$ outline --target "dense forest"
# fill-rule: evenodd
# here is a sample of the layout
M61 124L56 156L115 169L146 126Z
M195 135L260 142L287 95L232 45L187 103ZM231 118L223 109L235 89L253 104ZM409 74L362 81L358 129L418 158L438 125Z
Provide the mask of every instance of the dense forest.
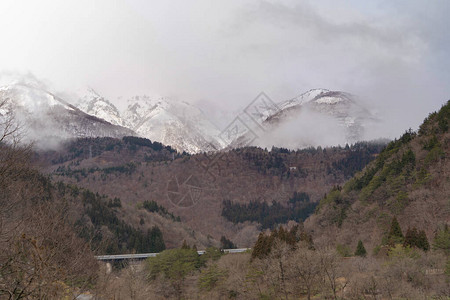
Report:
M345 147L337 146L325 148L319 147L316 148L312 147L304 149L295 150L291 150L284 148L272 147L271 151L257 151L261 149L254 147L249 147L231 150L235 153L251 163L259 173L273 175L284 177L306 177L309 173L297 165L289 165L289 158L307 154L310 155L331 155L345 151L345 157L337 161L331 163L328 167L328 173L339 171L343 173L346 178L349 178L362 169L386 146L386 141L381 141L363 142L359 142L352 145L346 145ZM296 170L291 170L293 166Z
M270 205L265 202L259 202L253 201L248 204L233 203L228 200L223 201L222 216L234 223L239 223L247 221L251 221L260 223L263 229L269 228L273 228L279 224L284 224L291 220L298 222L301 222L314 212L317 203L311 202L308 194L301 192L295 192L293 196L289 199L287 207L274 200Z
M74 223L75 227L78 231L80 236L86 240L91 242L92 249L99 251L103 254L114 254L135 252L140 253L159 252L165 249L165 246L161 230L156 225L144 232L134 228L118 218L114 210L115 207L120 207L120 199L116 198L112 200L88 190L79 188L73 185L68 185L61 182L56 183L56 190L59 197L66 198L69 196L75 201L80 201L83 206L82 216ZM103 225L113 234L113 237L106 238L102 232Z

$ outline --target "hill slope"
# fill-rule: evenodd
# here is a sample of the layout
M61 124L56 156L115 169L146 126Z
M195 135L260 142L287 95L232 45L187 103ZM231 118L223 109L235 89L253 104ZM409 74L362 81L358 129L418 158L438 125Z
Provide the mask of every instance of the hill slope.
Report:
M429 240L433 237L438 227L450 223L450 134L449 130L450 118L450 102L446 102L439 112L430 114L421 126L418 133L407 131L401 138L390 143L374 161L342 187L335 187L321 200L317 212L305 222L305 226L319 239L334 241L336 243L350 245L354 249L359 238L370 248L380 244L382 238L388 230L392 217L396 216L403 230L414 227L425 230Z
M171 148L142 138L126 137L121 140L108 138L96 139L82 139L68 144L58 151L39 153L42 168L56 180L78 185L96 192L121 199L122 206L119 210L121 218L134 227L141 228L140 217L144 217L146 226L151 222L140 208L145 201L154 201L174 215L180 217L183 224L192 229L191 235L178 230L180 223L154 223L162 229L167 246L179 246L184 238L189 239L188 243L196 242L199 247L206 244L202 237L210 235L212 239L219 240L223 234L241 246L251 246L262 226L272 226L292 220L300 220L305 216L303 212L299 212L289 218L280 217L292 204L300 211L304 205L294 199L294 193L307 193L308 202L314 204L334 185L341 184L357 171L363 168L383 146L379 144L361 144L345 148L338 147L323 149L308 149L295 151L279 148L275 148L269 151L253 147L245 148L217 154L223 156L189 155L176 154ZM235 219L229 212L236 209L242 212L243 206L251 203L261 208L267 205L272 208L257 217L247 214ZM275 211L274 201L283 207ZM184 237L174 233L182 232Z

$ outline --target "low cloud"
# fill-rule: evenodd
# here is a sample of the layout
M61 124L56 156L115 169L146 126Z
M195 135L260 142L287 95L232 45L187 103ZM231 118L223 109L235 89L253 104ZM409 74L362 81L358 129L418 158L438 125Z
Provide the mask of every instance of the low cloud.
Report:
M29 71L54 83L57 90L66 91L85 85L91 86L122 109L130 96L138 94L158 94L200 104L207 110L238 111L246 106L259 92L263 91L276 101L286 100L312 88L324 88L349 92L356 95L370 106L377 109L384 125L367 131L393 138L409 127L416 129L425 116L450 98L450 58L450 37L447 32L450 22L447 14L450 4L447 0L390 2L382 1L293 1L289 0L267 1L252 0L245 2L234 0L219 3L203 0L193 2L179 1L162 2L137 0L131 1L49 1L20 1L4 0L0 5L0 34L3 42L0 48L0 70Z

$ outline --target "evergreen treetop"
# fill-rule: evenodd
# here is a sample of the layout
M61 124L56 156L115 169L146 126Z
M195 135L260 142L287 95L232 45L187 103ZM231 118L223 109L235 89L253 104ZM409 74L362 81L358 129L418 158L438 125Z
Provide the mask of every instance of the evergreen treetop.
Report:
M395 215L391 223L390 230L388 234L388 242L390 245L394 245L398 243L402 244L404 239L401 228Z
M367 255L367 252L364 246L362 241L360 240L359 239L355 253L355 256L359 256L364 257Z

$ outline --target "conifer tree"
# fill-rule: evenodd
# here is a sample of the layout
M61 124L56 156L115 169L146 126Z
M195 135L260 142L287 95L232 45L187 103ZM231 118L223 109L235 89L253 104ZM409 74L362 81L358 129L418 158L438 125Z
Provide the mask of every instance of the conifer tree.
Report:
M430 247L430 245L427 238L426 234L424 230L422 230L418 233L417 242L416 246L421 249L425 251L428 251Z
M393 246L398 243L403 243L404 237L401 230L400 226L396 217L394 215L393 221L392 219L390 230L388 236L388 243L392 246Z
M220 240L221 244L221 249L235 249L236 247L236 245L230 240L224 236L222 236Z
M359 239L355 253L355 256L359 256L364 257L366 256L367 252L364 246L362 241L360 240Z
M252 258L260 258L264 257L270 252L269 237L267 236L262 232L259 235L257 240L253 248L252 254Z
M417 247L418 241L418 232L416 228L414 227L413 229L409 228L408 229L405 235L405 237L403 245L405 247Z

